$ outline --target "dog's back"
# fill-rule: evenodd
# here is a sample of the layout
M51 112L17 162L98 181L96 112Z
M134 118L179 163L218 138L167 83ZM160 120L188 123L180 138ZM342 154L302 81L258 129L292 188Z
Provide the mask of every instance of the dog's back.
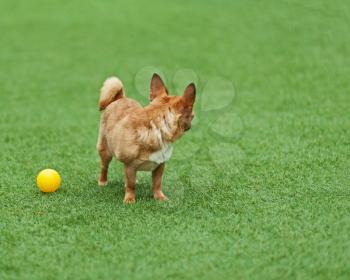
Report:
M142 107L137 101L124 97L113 102L108 105L108 106L104 111L101 116L101 124L107 131L111 131L115 125L116 125L123 119L127 116L128 116L132 115L135 111L142 109Z
M115 77L111 77L106 80L103 85L100 92L99 108L102 112L101 117L97 148L100 154L103 153L109 158L114 154L118 157L118 150L129 151L133 156L135 152L131 144L134 142L133 135L130 131L126 131L127 128L122 121L129 115L138 110L142 109L142 106L134 100L125 97L123 85L119 79ZM127 160L125 155L120 155L120 160ZM120 141L122 137L124 141ZM121 149L117 149L118 145Z

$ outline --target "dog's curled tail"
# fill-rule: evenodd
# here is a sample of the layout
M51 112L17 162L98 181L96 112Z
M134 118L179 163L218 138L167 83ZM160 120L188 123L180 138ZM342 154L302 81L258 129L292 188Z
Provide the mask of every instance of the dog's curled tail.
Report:
M124 97L124 91L122 82L116 77L111 77L107 79L106 79L100 91L99 107L100 111L104 110L110 103Z

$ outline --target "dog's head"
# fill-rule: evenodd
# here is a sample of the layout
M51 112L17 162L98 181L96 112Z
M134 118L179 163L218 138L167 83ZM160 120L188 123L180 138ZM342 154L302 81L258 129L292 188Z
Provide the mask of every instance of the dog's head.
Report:
M196 88L194 83L191 83L186 87L182 96L169 96L168 91L159 75L155 73L152 78L151 82L150 97L151 104L158 104L164 106L168 106L171 111L177 116L178 125L180 129L184 132L190 129L195 114L193 108L196 96Z

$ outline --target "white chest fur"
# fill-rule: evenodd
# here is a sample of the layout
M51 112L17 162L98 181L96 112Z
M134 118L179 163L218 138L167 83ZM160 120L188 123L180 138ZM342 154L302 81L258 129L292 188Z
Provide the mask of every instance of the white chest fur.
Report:
M160 164L164 162L169 160L172 154L173 148L171 144L165 144L163 148L160 150L149 155L149 161L154 162L157 164Z

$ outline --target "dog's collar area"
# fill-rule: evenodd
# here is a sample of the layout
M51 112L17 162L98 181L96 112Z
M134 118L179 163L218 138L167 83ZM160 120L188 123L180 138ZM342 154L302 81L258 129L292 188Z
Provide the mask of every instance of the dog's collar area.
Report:
M165 144L162 149L151 154L150 153L149 160L158 164L164 163L170 159L173 151L173 146L170 144Z

